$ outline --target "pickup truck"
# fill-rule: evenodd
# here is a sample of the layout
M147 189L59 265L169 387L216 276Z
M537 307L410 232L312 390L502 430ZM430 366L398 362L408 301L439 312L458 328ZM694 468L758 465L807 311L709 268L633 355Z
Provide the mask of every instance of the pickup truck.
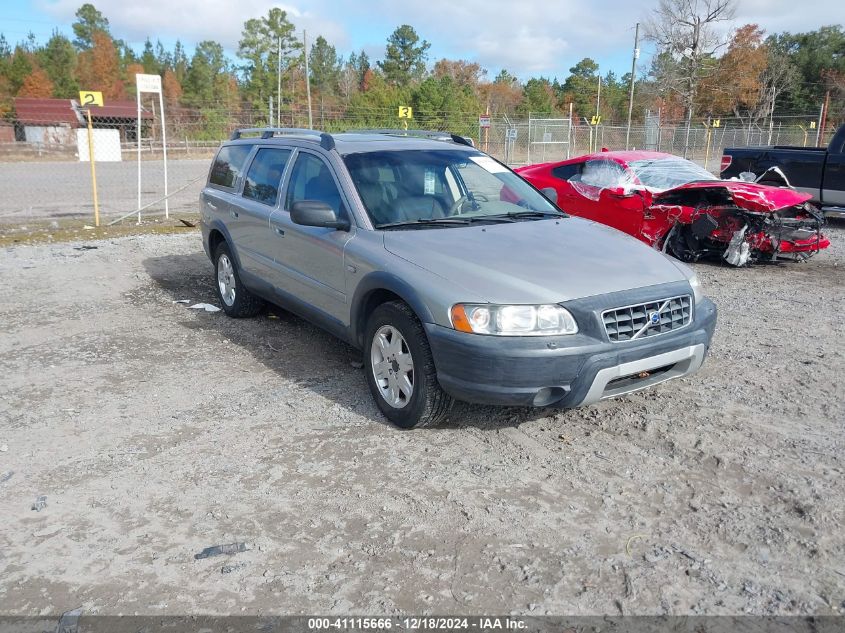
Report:
M751 172L761 184L789 186L812 195L827 217L845 218L845 123L837 130L828 148L817 148L782 146L735 148L725 148L721 163L721 178L726 179L738 177L744 172Z

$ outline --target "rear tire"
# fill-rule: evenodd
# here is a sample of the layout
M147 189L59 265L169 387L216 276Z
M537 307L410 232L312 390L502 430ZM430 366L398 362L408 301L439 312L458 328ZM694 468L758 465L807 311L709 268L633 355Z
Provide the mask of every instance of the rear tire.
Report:
M236 262L227 243L223 241L217 247L214 254L215 274L215 288L223 309L228 316L235 318L249 318L258 315L264 307L264 301L250 292L242 283Z
M429 427L437 425L446 416L453 402L452 398L443 391L437 379L435 366L425 331L413 311L403 302L395 301L382 304L374 310L367 323L364 351L364 365L367 382L378 407L391 422L402 429Z

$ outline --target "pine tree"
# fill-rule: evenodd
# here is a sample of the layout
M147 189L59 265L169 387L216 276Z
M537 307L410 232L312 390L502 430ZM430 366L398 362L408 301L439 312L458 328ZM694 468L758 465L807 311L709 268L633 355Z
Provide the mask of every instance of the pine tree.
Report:
M425 63L427 59L427 51L430 47L430 43L421 39L411 25L401 25L388 38L384 61L377 62L389 83L396 85L404 86L421 79L425 72Z
M143 67L143 73L150 74L160 74L161 69L160 69L158 60L154 51L152 43L149 37L147 37L144 44L144 48L140 59L140 63Z
M41 66L47 74L53 86L53 97L60 98L75 98L79 90L79 86L76 79L77 53L69 39L55 30L47 43L37 54Z
M310 50L309 57L309 62L312 85L319 91L321 98L335 94L340 75L341 60L338 56L335 47L330 45L324 37L318 36Z
M77 10L76 15L77 20L73 23L72 28L75 36L74 45L80 50L86 51L91 49L94 44L94 33L98 32L109 33L109 22L107 18L90 3L85 3Z
M33 71L34 65L32 59L32 55L25 50L23 46L17 45L7 65L6 76L8 80L8 86L11 94L16 94L21 88L28 75Z
M198 44L187 70L183 85L184 91L184 103L196 107L211 105L215 98L218 85L218 78L226 69L226 62L223 48L219 43L206 40Z
M288 20L286 12L278 8L271 8L266 17L250 19L245 22L237 55L246 62L242 68L245 76L244 87L245 97L257 107L266 108L270 95L275 95L277 88L277 54L280 41L283 58L283 73L288 79L301 60L302 43L296 38L293 24ZM282 81L283 88L287 88L287 82Z

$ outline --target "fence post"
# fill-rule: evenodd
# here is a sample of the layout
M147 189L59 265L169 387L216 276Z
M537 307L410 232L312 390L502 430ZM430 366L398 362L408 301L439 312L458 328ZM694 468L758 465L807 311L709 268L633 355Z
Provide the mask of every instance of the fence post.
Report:
M527 155L526 160L527 164L531 164L530 156L531 146L531 133L532 129L531 122L531 111L528 114L528 124L527 147Z

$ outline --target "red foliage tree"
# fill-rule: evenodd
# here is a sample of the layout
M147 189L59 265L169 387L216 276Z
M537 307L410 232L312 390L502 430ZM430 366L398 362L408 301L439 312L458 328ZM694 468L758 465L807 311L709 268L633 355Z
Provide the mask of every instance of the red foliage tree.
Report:
M45 72L41 68L35 67L31 73L27 76L17 94L20 97L43 98L51 98L53 91L53 84Z

